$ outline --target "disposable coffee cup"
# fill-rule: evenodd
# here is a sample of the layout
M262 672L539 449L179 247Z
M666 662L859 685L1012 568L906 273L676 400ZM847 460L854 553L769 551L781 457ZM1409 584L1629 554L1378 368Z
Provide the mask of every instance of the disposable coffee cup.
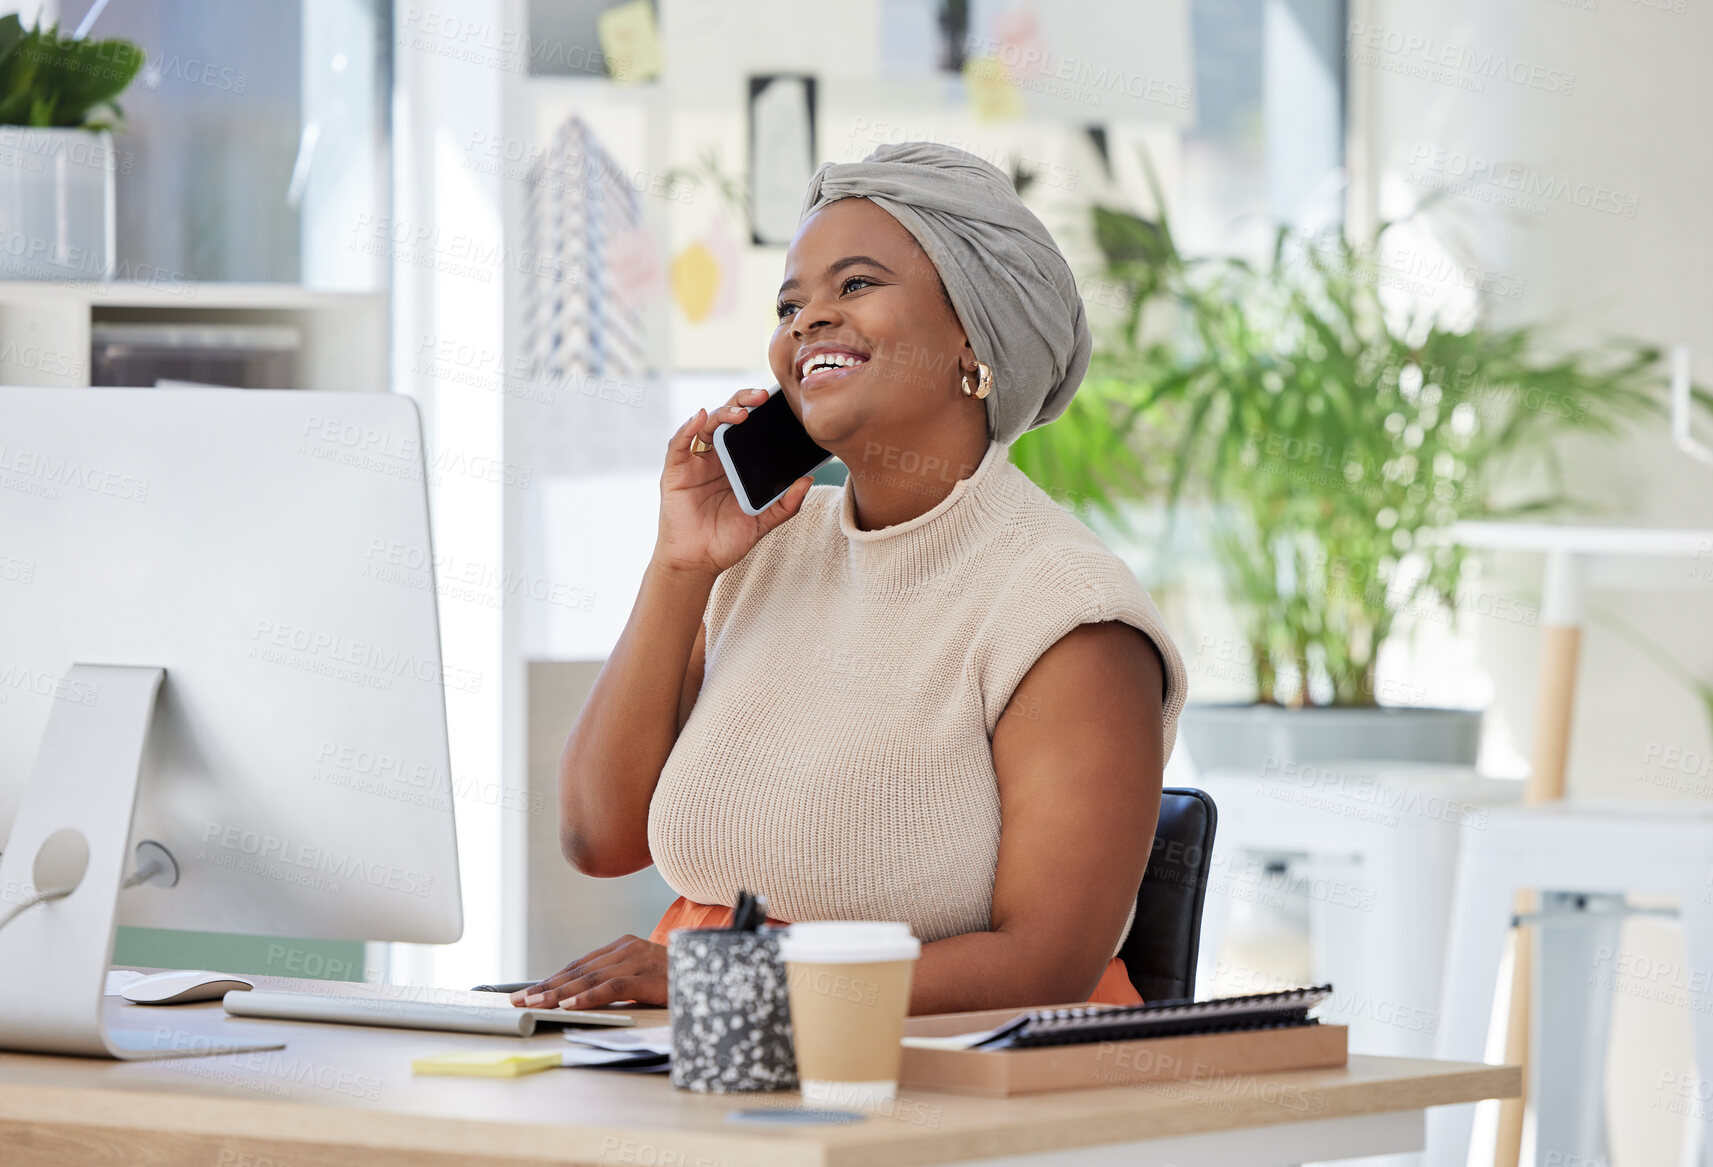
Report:
M901 1041L909 1003L913 969L921 946L906 924L875 922L812 922L792 924L780 942L780 956L786 967L795 1059L804 1100L834 1106L871 1106L895 1098L902 1057Z

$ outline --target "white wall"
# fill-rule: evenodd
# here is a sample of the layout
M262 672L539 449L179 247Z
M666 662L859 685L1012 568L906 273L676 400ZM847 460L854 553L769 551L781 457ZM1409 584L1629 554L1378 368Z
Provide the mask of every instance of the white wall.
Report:
M1495 317L1503 322L1555 321L1568 345L1619 335L1693 345L1698 379L1713 382L1713 228L1706 210L1713 158L1706 117L1713 104L1713 74L1706 66L1713 16L1706 5L1675 0L1358 0L1352 6L1351 68L1357 219L1403 214L1434 178L1478 160L1507 176L1446 199L1433 217L1486 267L1523 285L1519 298L1498 300ZM1614 633L1595 623L1585 634L1568 782L1573 796L1700 800L1713 792L1707 717L1694 698ZM1713 529L1713 472L1673 450L1660 423L1611 446L1578 442L1564 450L1571 489L1605 508L1598 521ZM1619 992L1612 1064L1614 1161L1618 1165L1676 1163L1682 1120L1666 1111L1660 1075L1688 1068L1688 1011L1644 997L1638 992ZM1596 592L1591 602L1625 618L1701 677L1713 680L1713 570L1687 591ZM1477 617L1468 623L1495 689L1495 710L1525 749L1533 736L1537 629ZM1685 971L1681 941L1671 926L1645 923L1626 930L1625 949ZM1538 600L1540 559L1528 556L1494 556L1487 587ZM1648 761L1674 748L1699 755L1700 776ZM1502 54L1524 82L1481 75L1486 54Z
M481 677L480 687L446 693L465 919L463 940L446 947L394 946L393 980L461 987L515 975L522 963L524 817L515 809L523 786L520 745L503 734L505 712L517 708L518 677L501 635L504 496L521 488L504 449L504 396L467 372L455 353L503 351L504 288L516 261L500 248L517 243L503 229L501 179L467 165L471 140L501 133L507 87L516 81L515 55L498 30L519 25L521 0L450 0L430 8L403 4L395 6L394 205L390 224L351 224L354 241L383 247L394 271L393 366L395 390L412 395L422 408L429 465L433 549L439 574L442 649L445 665ZM468 578L449 579L449 564L469 573Z

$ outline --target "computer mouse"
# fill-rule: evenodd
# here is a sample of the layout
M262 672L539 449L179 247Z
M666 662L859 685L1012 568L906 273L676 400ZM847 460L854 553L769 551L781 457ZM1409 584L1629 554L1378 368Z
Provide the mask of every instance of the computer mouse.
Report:
M253 983L234 975L206 970L174 970L143 976L126 984L119 994L133 1003L148 1005L176 1005L220 999L229 991L254 989Z

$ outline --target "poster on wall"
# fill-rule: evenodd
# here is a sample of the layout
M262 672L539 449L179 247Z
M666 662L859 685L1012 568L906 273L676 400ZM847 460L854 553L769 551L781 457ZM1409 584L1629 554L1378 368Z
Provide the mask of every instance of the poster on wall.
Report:
M816 79L810 75L776 74L749 78L749 142L752 242L758 245L787 245L794 233L805 190L815 168L815 133Z

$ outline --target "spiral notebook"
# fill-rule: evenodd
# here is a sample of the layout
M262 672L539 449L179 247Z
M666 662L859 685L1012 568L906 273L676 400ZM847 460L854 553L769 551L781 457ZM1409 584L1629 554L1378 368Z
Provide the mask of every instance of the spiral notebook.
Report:
M1170 1000L1135 1006L1035 1010L1024 1013L992 1031L980 1035L964 1048L989 1051L1253 1030L1289 1028L1319 1025L1308 1013L1333 993L1331 984L1275 992L1198 1001Z

